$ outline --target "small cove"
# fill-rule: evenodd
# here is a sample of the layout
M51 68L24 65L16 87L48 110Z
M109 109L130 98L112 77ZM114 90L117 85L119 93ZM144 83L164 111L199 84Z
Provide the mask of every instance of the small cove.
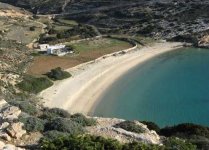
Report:
M155 57L135 67L115 81L104 93L93 114L96 116L113 117L122 118L130 120L143 120L156 122L160 127L182 123L194 123L204 125L209 125L209 116L208 118L209 110L209 50L205 49L189 48L183 48L177 50L168 52Z

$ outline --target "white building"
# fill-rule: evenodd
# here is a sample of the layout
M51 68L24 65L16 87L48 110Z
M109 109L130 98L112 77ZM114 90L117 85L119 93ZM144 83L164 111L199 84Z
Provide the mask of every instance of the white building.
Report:
M65 52L66 53L65 47L67 46L63 45L55 45L53 46L49 46L47 49L47 54L59 55L58 56L60 55L58 54L62 55L60 54Z
M58 45L54 45L50 46L49 44L41 44L39 45L40 49L39 51L44 52L45 52L50 55L64 56L65 55L69 53L73 53L73 51L69 51L66 47L65 45L60 45L62 44Z
M47 50L49 46L49 44L41 44L39 45L40 51L47 51Z

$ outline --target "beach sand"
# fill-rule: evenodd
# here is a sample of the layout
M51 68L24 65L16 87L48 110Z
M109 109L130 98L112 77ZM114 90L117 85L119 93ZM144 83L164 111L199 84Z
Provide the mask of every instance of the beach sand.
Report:
M112 55L103 59L99 59L89 63L82 64L67 70L73 75L73 77L60 81L56 81L53 86L47 89L40 93L40 95L43 99L44 106L51 108L55 107L60 108L67 110L71 113L82 113L87 114L93 112L94 108L98 103L99 98L106 89L116 80L130 69L139 64L144 62L157 55L182 47L184 45L181 43L173 43L166 42L162 43L156 43L151 46L147 46L142 48L138 48L134 50L130 51L125 54L118 55L114 56Z

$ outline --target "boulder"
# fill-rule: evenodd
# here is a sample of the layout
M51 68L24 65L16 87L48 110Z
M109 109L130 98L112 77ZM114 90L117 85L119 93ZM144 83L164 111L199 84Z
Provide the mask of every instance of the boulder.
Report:
M6 133L5 132L6 128L10 125L9 124L8 122L2 122L0 125L0 138L7 141L11 141L11 137Z
M0 130L2 130L6 129L9 125L9 123L7 122L4 122L0 123Z
M0 132L0 138L6 141L11 141L11 137L6 133L4 132Z
M1 109L1 108L8 104L4 99L1 99L0 102L0 111Z
M21 111L18 107L12 106L8 106L8 107L2 110L1 113L2 113L1 116L2 114L2 119L5 120L11 120L9 121L16 119L18 119L18 117L21 113Z
M2 150L24 150L24 149L16 147L15 145L10 144L6 144L3 148Z
M20 122L16 123L12 123L6 130L9 135L14 138L18 139L22 137L26 132L27 131L23 129L24 124Z
M0 80L4 82L4 83L8 83L12 85L15 85L17 83L19 76L19 75L11 73L0 73Z
M16 150L16 147L14 145L8 144L4 146L2 150Z
M0 150L2 150L4 148L5 144L4 142L0 141Z
M147 126L137 121L134 121L135 124L142 128L143 132L141 133L136 133L120 128L115 127L115 125L124 121L126 121L125 120L114 118L102 118L94 117L95 120L96 118L97 124L96 126L86 127L86 129L88 132L89 133L98 136L102 136L108 138L112 138L117 140L123 143L127 143L135 141L150 144L155 144L160 145L162 144L160 136L154 131L148 129Z

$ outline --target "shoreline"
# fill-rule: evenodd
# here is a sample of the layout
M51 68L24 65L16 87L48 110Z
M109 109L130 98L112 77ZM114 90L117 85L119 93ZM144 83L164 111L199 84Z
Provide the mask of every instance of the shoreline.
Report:
M67 69L73 76L70 78L60 81L56 81L53 86L47 89L40 93L40 97L43 98L44 106L51 108L55 107L60 108L67 110L71 113L82 113L86 114L92 113L95 108L98 104L102 95L110 85L121 76L134 67L160 54L183 47L183 43L171 42L166 42L164 43L155 43L154 45L146 47L131 49L133 50L129 51L122 55L113 56L112 54L108 55L87 63L81 64L73 68Z

